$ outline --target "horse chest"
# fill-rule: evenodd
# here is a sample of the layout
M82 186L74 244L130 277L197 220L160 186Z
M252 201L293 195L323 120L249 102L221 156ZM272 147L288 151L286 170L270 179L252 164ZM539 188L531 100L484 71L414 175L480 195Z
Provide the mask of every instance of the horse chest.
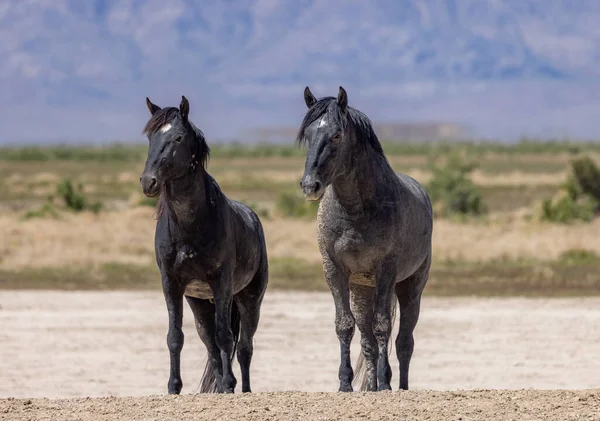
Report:
M344 231L342 235L337 238L333 248L335 253L350 272L365 273L372 271L374 262L378 261L383 252L386 247L371 233L363 233L360 231L351 229Z
M180 245L177 249L174 260L172 263L172 270L176 273L178 278L186 285L185 295L205 299L212 298L212 289L208 280L213 272L218 271L218 265L211 259L201 255L190 245Z

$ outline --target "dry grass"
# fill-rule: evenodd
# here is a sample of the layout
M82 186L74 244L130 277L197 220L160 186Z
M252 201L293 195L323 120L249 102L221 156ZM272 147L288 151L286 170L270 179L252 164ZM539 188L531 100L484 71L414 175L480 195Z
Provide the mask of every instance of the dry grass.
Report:
M123 212L110 212L97 215L87 212L78 214L66 213L61 214L61 219L32 219L20 222L18 214L0 216L0 231L2 238L0 245L0 268L10 270L40 267L87 266L108 263L135 264L148 264L152 262L153 248L153 232L154 222L152 218L153 210L149 208L137 208Z
M11 270L40 267L87 266L110 263L144 265L153 264L154 208L140 207L117 212L105 212L97 215L90 213L62 213L60 219L40 219L20 220L20 213L5 214L0 217L0 269ZM569 226L544 224L516 218L489 222L462 223L439 219L435 221L433 241L433 254L436 261L488 262L500 259L528 259L540 261L556 260L566 251L574 249L587 249L600 255L600 220L590 224ZM265 229L270 258L292 258L314 263L321 262L316 242L316 221L288 219L265 220L263 222Z
M138 181L144 163L81 162L66 161L60 165L48 162L3 162L0 175L0 283L4 286L59 286L65 288L155 287L157 274L153 246L155 209L146 206L136 207L141 198ZM600 255L600 221L583 225L553 225L536 222L529 218L537 201L552 194L565 177L570 154L514 156L487 153L477 158L481 167L471 174L472 180L481 187L492 214L487 220L464 223L441 219L435 220L433 244L434 265L429 289L440 294L474 293L541 290L552 284L562 293L589 291L597 286L595 273L600 270L600 260L588 262L575 268L564 266L560 261L563 254L576 249L583 249ZM255 158L211 159L208 169L230 197L255 203L270 211L271 217L263 217L271 268L272 286L278 288L327 289L322 279L321 259L316 242L316 222L309 220L279 218L273 208L281 192L296 188L304 166L303 157L265 157ZM56 185L64 177L83 184L84 190L94 200L101 200L108 210L99 214L60 212L60 219L22 219L24 212L34 208L55 193ZM426 156L393 156L389 158L395 169L406 173L426 184L431 177Z
M598 220L590 224L570 225L555 225L528 221L516 218L512 220L482 223L459 224L444 220L436 220L434 227L433 254L437 260L453 260L477 262L483 262L501 259L532 259L542 261L547 261L559 258L564 252L575 249L585 249L600 254L600 221Z

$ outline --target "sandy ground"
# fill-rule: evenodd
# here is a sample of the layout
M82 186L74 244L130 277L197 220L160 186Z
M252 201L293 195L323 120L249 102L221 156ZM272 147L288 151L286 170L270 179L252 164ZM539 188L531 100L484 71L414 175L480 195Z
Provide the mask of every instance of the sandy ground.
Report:
M521 421L594 421L600 419L600 389L583 391L541 391L525 390L521 391L415 392L343 393L316 393L294 392L261 393L238 395L215 395L155 396L143 398L108 398L59 400L0 400L0 420L23 421L40 420L116 421L125 420L230 420L273 421L360 420L496 421L500 420Z
M0 420L45 419L159 419L172 418L225 419L223 410L229 407L231 419L293 419L301 415L313 419L336 419L337 409L364 420L376 414L370 408L382 406L381 416L405 415L410 419L460 419L458 415L448 418L442 414L464 414L463 419L482 419L496 412L501 419L600 419L600 391L557 392L519 391L515 389L591 389L600 387L600 298L572 299L523 299L425 298L416 334L416 347L411 368L411 392L339 395L288 393L292 391L309 392L334 392L337 388L338 345L333 326L333 307L329 294L270 292L265 299L261 322L255 341L255 355L252 367L253 392L287 392L226 397L194 396L204 365L205 351L193 328L191 313L186 304L184 326L186 341L182 356L183 394L189 395L176 398L165 396L168 373L168 353L166 347L167 314L161 293L154 292L58 292L0 291L0 398L147 397L138 399L26 400L0 400ZM397 360L392 357L393 385L398 388ZM467 389L510 389L514 391L444 392ZM357 333L352 347L354 361L359 349Z

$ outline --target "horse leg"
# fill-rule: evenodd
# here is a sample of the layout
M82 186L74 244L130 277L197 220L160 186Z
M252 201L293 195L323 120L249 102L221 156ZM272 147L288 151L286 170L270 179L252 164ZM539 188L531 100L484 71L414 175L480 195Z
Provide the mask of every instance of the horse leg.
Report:
M348 276L329 258L325 257L323 261L324 275L333 297L335 308L335 323L336 331L340 344L340 350L341 358L339 370L340 392L353 392L352 388L353 372L350 357L350 347L355 328L355 320L350 307Z
M162 277L163 291L165 298L169 319L169 325L167 337L167 343L170 354L170 376L168 382L168 394L180 394L183 385L180 370L180 357L184 342L184 336L182 328L183 314L183 291L178 287L173 284L172 280L163 274Z
M365 360L366 376L366 391L377 391L377 343L373 331L373 314L374 288L355 284L350 284L351 301L353 305L352 310L355 316L357 325L361 334L361 349Z
M217 390L221 383L222 379L222 369L220 361L220 351L217 345L215 337L216 328L215 327L215 306L210 301L193 297L186 296L186 298L195 318L195 324L198 335L206 347L208 355L207 367L205 370L205 376L208 372L208 376L203 381L201 387L201 392L213 392Z
M233 393L236 385L237 381L233 373L231 361L234 347L234 338L231 325L231 312L233 299L232 294L232 279L230 274L224 269L221 276L213 281L213 290L215 306L216 334L216 342L219 349L222 368L222 373L221 391L225 393Z
M419 319L421 298L423 290L427 281L429 272L429 261L426 261L425 267L405 280L400 282L396 286L396 293L400 308L400 320L399 331L395 342L397 357L399 362L400 380L400 389L404 390L408 390L409 367L414 348L414 338L413 333Z
M394 298L394 289L396 278L396 270L395 261L389 261L382 264L376 278L374 306L373 311L374 311L373 332L377 342L378 348L378 361L377 370L378 390L391 390L390 384L392 375L388 357L388 347L392 326L392 301Z
M263 265L259 270L250 284L237 294L234 298L240 314L240 332L239 341L237 347L237 358L240 365L242 380L242 393L251 392L250 379L250 366L253 354L253 338L257 329L260 317L260 311L264 295L267 287L268 279L268 275L266 265Z

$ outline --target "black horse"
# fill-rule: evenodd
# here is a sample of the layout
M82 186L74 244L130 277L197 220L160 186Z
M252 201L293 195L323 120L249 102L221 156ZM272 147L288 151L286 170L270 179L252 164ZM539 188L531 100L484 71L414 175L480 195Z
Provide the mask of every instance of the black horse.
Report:
M151 117L143 130L149 140L148 156L140 181L144 194L149 197L159 196L158 219L155 234L155 252L169 317L167 342L170 353L170 373L168 388L169 394L180 394L182 387L180 368L180 355L184 342L182 327L184 295L194 315L197 331L208 352L208 360L202 379L201 392L233 393L237 382L232 370L232 360L237 346L237 357L242 373L242 392L250 392L250 365L253 352L253 338L259 322L261 304L268 284L268 263L264 232L259 218L248 206L227 198L205 168L210 151L203 134L188 118L190 102L184 96L179 107L161 108L145 98Z
M359 359L359 372L366 369L366 376L360 387L369 391L390 389L391 373L388 357L388 345L393 323L396 300L400 306L400 325L396 343L396 350L400 368L400 389L408 389L408 371L414 347L413 332L419 319L421 296L428 279L431 261L433 214L430 199L426 191L417 181L405 174L396 174L386 159L383 149L367 116L358 110L348 106L347 92L340 86L337 98L327 97L317 100L306 86L304 96L308 110L303 120L296 141L309 146L301 186L306 198L320 201L317 222L317 233L325 278L333 296L336 312L335 325L340 344L341 360L339 371L340 391L352 391L353 371L350 359L350 346L356 323L360 329L363 365Z

